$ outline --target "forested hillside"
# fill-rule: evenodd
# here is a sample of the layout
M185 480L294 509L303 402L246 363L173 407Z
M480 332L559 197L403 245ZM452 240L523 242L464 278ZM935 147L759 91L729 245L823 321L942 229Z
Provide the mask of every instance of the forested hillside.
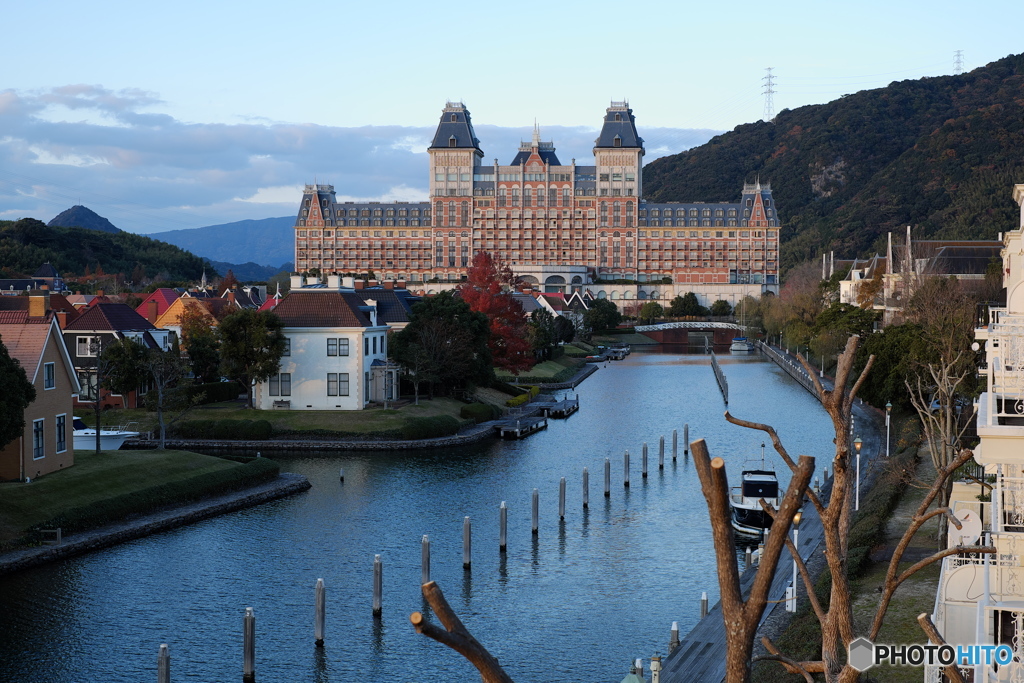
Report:
M911 225L917 237L989 239L1018 225L1018 209L1010 197L1012 183L1024 183L1024 55L1012 55L965 74L895 82L884 88L856 93L823 105L813 105L780 112L773 123L745 124L689 151L656 160L644 169L645 195L655 201L737 201L743 182L770 181L784 228L782 266L786 268L833 248L845 258L884 250L884 233Z
M49 262L63 275L82 275L88 270L93 273L99 268L107 274L121 273L132 274L140 265L146 277L167 280L195 280L200 278L205 265L208 278L216 274L201 258L170 244L144 236L126 232L113 233L62 227L50 227L35 219L25 218L17 221L0 221L0 277L14 277L31 276L44 262Z

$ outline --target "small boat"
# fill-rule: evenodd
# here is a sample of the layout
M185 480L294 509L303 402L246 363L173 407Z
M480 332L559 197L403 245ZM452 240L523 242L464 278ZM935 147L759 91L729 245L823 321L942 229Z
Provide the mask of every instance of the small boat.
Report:
M753 344L745 337L737 337L732 340L730 348L731 351L739 351L744 352L753 350Z
M139 436L139 432L127 429L131 424L114 429L100 429L100 450L119 450L126 439ZM78 450L96 450L96 428L89 427L78 417L73 417L73 449Z
M742 471L740 487L733 487L730 498L731 524L737 532L750 535L762 535L764 530L771 527L773 521L762 508L759 501L763 499L777 510L780 504L778 480L775 471L766 469L764 462L764 445L762 445L761 469L751 469Z

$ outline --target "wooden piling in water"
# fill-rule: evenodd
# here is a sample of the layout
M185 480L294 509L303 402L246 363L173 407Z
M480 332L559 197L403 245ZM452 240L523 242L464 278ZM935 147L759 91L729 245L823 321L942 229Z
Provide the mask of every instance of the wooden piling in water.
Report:
M675 429L673 429L672 436L672 459L675 463L677 459L678 447L678 431Z
M642 451L642 478L645 479L648 477L648 447L646 442L644 441Z
M701 619L705 618L708 614L709 609L708 604L708 597L706 592L702 592L700 603L700 615Z
M324 582L322 578L318 578L315 587L315 604L314 627L315 645L321 648L324 644L325 622L325 608L326 604L325 587Z
M604 497L609 498L610 497L611 475L610 458L606 458L604 468Z
M469 570L471 567L471 521L469 516L465 516L463 524L463 566L464 570Z
M629 451L627 450L624 455L624 487L627 488L630 486L630 460Z
M373 616L380 617L382 613L382 564L381 555L376 553L373 566L373 599L372 604Z
M564 519L565 515L566 489L566 481L564 477L561 477L559 485L559 515L560 519Z
M659 470L664 470L665 452L665 437L662 435L659 440Z
M507 509L505 501L502 501L499 509L499 549L503 554L507 549Z
M672 624L670 634L670 639L668 649L669 655L676 649L677 649L680 643L679 636L679 629L678 622L674 621Z
M423 535L421 542L421 584L426 584L430 582L430 541L428 535Z
M339 477L340 475L340 482L344 483L345 476L344 472L344 468L340 468Z
M157 663L157 683L170 683L170 658L168 644L161 644L159 648Z
M583 508L589 508L589 476L588 467L583 467L582 484L582 492Z
M539 531L539 490L534 487L532 494L532 531L533 535L538 535Z
M250 682L255 681L255 617L253 607L246 607L245 614L243 620L243 681Z
M684 436L683 440L684 448L684 456L688 455L689 445L688 423L684 423Z

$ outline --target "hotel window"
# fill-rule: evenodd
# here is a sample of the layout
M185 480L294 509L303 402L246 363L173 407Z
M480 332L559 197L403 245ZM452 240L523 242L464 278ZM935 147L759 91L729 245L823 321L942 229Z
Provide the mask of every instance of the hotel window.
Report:
M269 396L291 396L291 373L280 373L270 377L269 384Z
M55 363L44 363L44 389L53 389L55 386Z
M56 416L56 452L61 453L67 451L66 432L66 415L61 415Z
M41 419L33 421L33 459L40 459L44 457L45 453L45 441L44 437L45 419Z

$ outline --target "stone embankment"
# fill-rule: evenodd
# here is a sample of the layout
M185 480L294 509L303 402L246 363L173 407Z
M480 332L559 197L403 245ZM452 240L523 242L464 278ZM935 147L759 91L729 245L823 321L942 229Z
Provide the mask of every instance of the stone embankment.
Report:
M102 527L89 531L65 536L59 545L41 546L12 551L0 554L0 576L9 573L114 545L162 531L182 526L222 514L257 505L265 502L308 490L312 486L305 476L293 473L282 473L277 479L255 486Z

